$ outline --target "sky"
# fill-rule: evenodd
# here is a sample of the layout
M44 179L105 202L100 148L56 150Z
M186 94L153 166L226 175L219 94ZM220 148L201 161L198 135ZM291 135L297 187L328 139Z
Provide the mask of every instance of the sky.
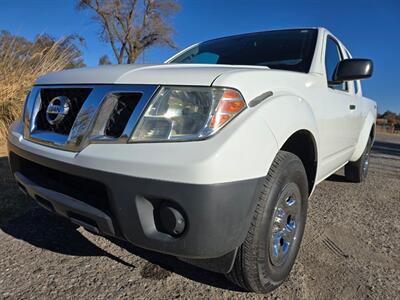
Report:
M175 30L174 40L180 49L200 41L228 35L272 29L321 26L327 28L346 45L353 57L368 58L374 60L374 74L372 78L362 82L364 95L378 102L379 113L390 110L400 113L400 96L398 91L400 84L400 0L337 0L333 1L323 0L225 0L180 0L181 10L171 21ZM99 39L100 28L98 24L93 24L90 19L90 12L75 11L75 0L0 0L0 28L30 39L41 33L47 33L58 39L75 32L86 39L83 49L85 63L90 67L98 64L99 57L105 54L113 58L110 46ZM136 63L161 63L178 51L164 47L156 47L148 50Z

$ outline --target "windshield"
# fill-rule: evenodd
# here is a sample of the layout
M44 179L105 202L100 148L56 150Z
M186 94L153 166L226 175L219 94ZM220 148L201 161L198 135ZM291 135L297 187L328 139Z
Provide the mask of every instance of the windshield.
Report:
M300 29L298 30L283 30L271 31L239 35L212 40L201 43L186 51L169 62L171 63L218 64L267 66L272 69L278 69L295 71L308 73L310 67L316 43L317 33L317 29Z

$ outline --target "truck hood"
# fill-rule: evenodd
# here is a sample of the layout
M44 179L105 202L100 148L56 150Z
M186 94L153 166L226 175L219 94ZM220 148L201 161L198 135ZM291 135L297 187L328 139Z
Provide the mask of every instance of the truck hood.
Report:
M169 85L189 85L210 86L217 77L224 73L232 71L254 69L266 70L268 67L250 66L226 65L204 64L171 64L149 65L115 65L76 69L72 69L59 72L50 73L41 77L36 81L35 85L72 84L146 84Z

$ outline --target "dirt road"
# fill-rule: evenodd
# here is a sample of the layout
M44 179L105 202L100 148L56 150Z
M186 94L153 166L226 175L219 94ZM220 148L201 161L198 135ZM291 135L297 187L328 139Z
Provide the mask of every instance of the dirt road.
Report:
M28 201L16 188L8 171L5 157L0 157L0 209L5 208L10 213L10 203L17 203L22 215L0 224L0 299L33 298L103 298L167 299L180 297L193 299L204 298L227 298L248 299L264 297L242 291L225 280L224 276L195 268L171 257L140 249L125 243L93 235L61 218L47 212ZM265 297L284 299L298 298L309 299L361 299L370 298L379 299L400 297L400 138L380 136L375 144L371 159L370 173L366 182L362 184L345 183L342 170L318 186L309 203L309 212L305 235L299 256L291 275L284 285Z

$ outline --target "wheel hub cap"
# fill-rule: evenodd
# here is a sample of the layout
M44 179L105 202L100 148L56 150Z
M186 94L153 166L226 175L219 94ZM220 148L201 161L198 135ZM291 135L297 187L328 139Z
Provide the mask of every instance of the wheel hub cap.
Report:
M291 247L294 242L296 238L296 230L298 226L298 222L297 218L299 213L299 201L293 196L288 197L284 197L279 200L275 208L273 216L272 233L270 244L270 258L273 265L278 266L282 264L285 260Z

